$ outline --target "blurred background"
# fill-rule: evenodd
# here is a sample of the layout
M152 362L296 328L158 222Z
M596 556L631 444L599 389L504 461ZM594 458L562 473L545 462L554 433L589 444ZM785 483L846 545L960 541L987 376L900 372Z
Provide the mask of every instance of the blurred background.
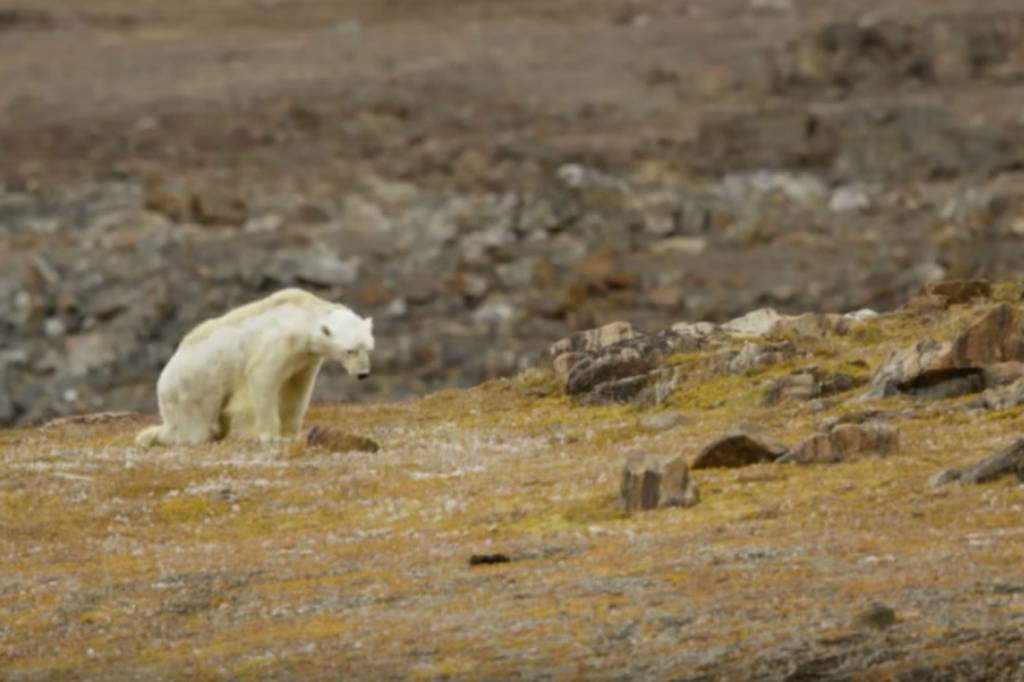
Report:
M894 308L924 283L946 278L1015 276L1024 262L1024 6L1013 0L634 0L0 0L0 424L30 423L63 413L104 410L155 410L155 380L183 334L201 320L285 286L299 285L374 317L378 341L373 382L351 383L335 367L318 385L317 401L395 399L514 373L566 333L621 318L652 332L682 320L722 320L764 305L788 312Z

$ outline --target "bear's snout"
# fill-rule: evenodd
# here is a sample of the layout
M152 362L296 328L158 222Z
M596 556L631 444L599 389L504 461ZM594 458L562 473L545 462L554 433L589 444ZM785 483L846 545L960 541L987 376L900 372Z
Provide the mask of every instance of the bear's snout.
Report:
M357 375L358 380L363 380L369 377L371 373L367 372L362 372Z

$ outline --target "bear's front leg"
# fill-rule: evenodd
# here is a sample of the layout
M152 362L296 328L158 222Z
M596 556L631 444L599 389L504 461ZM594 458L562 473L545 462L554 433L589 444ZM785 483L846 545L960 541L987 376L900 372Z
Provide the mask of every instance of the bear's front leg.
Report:
M309 365L300 369L297 373L287 380L282 386L279 399L282 437L292 438L298 435L311 398L316 378L321 365L321 360L315 360Z
M281 387L285 380L284 364L279 357L269 351L255 355L248 365L243 383L236 390L229 403L228 412L231 436L256 439L265 442L282 439L280 412L280 399ZM268 348L272 348L274 344L268 344Z
M276 408L277 402L276 391L268 401L269 392L251 387L245 387L234 394L227 409L228 436L234 438L254 439L264 442L275 440L281 437L280 417Z

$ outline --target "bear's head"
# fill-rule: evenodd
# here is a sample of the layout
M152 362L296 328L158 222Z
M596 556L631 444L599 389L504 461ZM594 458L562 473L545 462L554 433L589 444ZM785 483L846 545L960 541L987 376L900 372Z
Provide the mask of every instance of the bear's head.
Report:
M350 310L340 306L321 317L313 335L312 350L316 355L341 362L348 374L361 379L367 378L370 373L370 359L369 354L374 348L374 340L372 332L372 318L363 319Z

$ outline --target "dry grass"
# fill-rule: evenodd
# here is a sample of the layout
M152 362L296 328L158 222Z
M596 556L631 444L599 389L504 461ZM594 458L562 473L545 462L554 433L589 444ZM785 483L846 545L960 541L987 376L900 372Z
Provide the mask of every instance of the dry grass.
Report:
M833 669L884 677L1006 650L1004 639L1024 626L1024 491L1015 481L931 490L925 482L939 468L972 463L1019 436L1022 410L972 417L944 402L901 421L902 452L831 466L775 466L697 472L703 502L691 509L623 516L615 503L620 465L635 451L691 452L739 421L756 426L772 438L794 445L825 416L851 409L840 403L817 415L805 403L759 408L765 378L794 369L790 365L748 378L697 376L671 399L689 418L676 430L653 433L639 427L643 413L630 407L580 408L564 400L543 373L432 396L417 403L316 408L308 421L375 438L382 450L339 454L313 449L289 458L286 447L225 443L201 447L140 450L130 443L135 421L0 432L0 669L12 679L227 678L231 679L601 677L679 678L706 672L724 679L783 676L802 661L832 660ZM825 365L865 360L873 367L891 350L928 334L947 338L976 311L963 309L937 323L894 314L847 337L807 346L815 356L797 363ZM899 622L881 634L855 626L856 615L874 601L894 607ZM508 553L512 563L470 568L472 553ZM907 408L911 401L893 400L882 406Z

